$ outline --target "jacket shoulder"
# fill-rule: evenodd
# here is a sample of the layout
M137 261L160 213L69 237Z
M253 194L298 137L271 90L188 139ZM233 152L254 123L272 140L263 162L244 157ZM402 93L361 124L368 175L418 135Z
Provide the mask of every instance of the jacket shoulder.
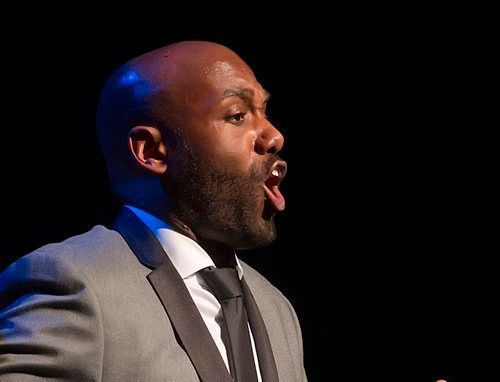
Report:
M18 259L8 267L3 273L15 271L19 275L26 274L30 274L38 269L51 269L65 264L70 267L75 267L84 272L89 268L100 267L107 262L112 260L118 256L125 256L131 251L122 236L117 232L109 229L101 225L96 225L87 232L68 238L60 242L47 244ZM26 269L30 264L34 264L31 269ZM20 267L25 268L20 273Z
M64 255L66 259L76 262L80 262L91 261L92 256L101 256L122 250L128 247L120 234L101 225L96 225L87 232L71 237L61 242L48 244L27 255L29 257L38 256L38 254L42 254L47 257L56 257Z

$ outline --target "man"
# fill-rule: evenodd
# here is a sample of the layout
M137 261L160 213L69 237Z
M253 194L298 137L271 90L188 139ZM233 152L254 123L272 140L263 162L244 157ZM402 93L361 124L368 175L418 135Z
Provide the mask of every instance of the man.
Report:
M99 225L85 234L43 247L14 263L0 276L0 381L64 380L69 381L201 381L206 382L305 381L300 328L292 307L279 291L253 269L237 259L234 250L268 245L276 236L274 215L284 209L285 201L278 188L286 172L286 163L277 156L283 145L283 136L266 118L266 105L269 95L257 81L251 69L231 50L215 43L190 41L170 45L133 59L113 73L102 91L97 118L98 133L113 189L124 205L111 230Z

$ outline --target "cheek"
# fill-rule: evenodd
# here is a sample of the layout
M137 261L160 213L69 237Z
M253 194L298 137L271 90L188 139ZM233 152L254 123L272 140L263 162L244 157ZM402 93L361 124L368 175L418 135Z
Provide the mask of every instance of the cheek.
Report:
M238 127L233 127L229 129L215 129L216 133L206 138L203 144L203 150L217 165L227 169L234 169L240 171L248 171L252 165L254 158L255 150L254 152L255 135L243 130L238 130Z
M232 169L238 172L246 172L251 168L253 159L252 155L252 151L248 149L248 145L239 143L240 144L233 144L225 146L220 146L214 154L214 160L216 160L221 167L231 170Z

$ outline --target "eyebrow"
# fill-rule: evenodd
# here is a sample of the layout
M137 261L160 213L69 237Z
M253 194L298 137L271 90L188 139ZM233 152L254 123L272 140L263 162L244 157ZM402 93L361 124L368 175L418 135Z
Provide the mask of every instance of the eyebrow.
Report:
M221 98L221 100L229 97L234 97L234 96L247 99L251 99L254 97L255 93L253 89L247 88L235 88L233 89L229 89L225 91L224 92ZM264 90L265 98L265 102L267 102L271 97L271 96L270 92L265 89Z

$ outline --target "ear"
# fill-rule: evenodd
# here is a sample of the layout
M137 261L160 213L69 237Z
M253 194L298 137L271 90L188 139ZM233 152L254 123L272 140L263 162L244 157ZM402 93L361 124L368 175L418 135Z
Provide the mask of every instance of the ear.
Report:
M137 164L149 172L155 175L161 175L165 173L167 169L166 158L167 160L167 152L165 144L163 143L161 134L158 128L150 126L136 126L129 131L128 141L129 149Z

